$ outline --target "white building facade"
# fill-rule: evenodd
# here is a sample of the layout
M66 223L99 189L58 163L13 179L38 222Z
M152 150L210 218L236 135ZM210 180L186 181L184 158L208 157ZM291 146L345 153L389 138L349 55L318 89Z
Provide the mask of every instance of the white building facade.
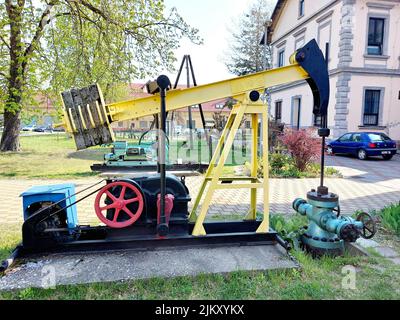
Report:
M315 38L328 61L331 93L328 115L328 124L332 131L332 137L336 138L347 132L372 131L384 132L396 140L400 140L400 1L360 0L279 0L274 11L267 35L268 42L272 47L274 68L287 65L291 54L310 40ZM320 120L312 115L313 99L311 91L305 82L299 82L271 89L271 113L275 120L293 127L307 127L318 126Z

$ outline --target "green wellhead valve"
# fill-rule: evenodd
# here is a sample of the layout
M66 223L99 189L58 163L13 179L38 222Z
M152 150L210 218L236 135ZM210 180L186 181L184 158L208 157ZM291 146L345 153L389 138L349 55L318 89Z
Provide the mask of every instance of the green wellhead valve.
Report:
M293 203L293 209L300 214L308 218L309 223L304 234L300 236L300 241L303 248L314 256L331 255L339 255L343 254L346 242L354 242L361 237L368 239L372 238L376 232L376 226L372 217L366 213L360 213L356 219L349 216L344 216L340 214L339 198L336 194L328 192L327 188L324 187L317 190L311 190L307 195L307 201L303 199L296 199Z

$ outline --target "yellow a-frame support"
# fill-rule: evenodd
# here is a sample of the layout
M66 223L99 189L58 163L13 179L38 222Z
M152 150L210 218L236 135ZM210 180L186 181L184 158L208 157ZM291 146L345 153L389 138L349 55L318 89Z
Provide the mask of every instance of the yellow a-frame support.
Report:
M256 220L257 206L257 189L263 189L263 200L264 204L263 219L256 233L267 233L269 230L269 191L268 178L269 174L268 167L268 115L267 106L260 101L256 102L252 102L246 97L242 102L234 106L223 131L207 171L204 177L201 187L194 204L190 217L190 221L196 222L192 234L194 236L205 236L206 232L203 225L213 196L215 191L221 189L250 189L250 210L244 218L244 220ZM235 136L245 115L250 115L252 120L252 140L251 144L252 148L251 171L250 177L223 177L222 175L225 164L232 147ZM261 117L263 146L262 150L263 172L264 178L262 181L257 177L258 161L258 141L259 117ZM204 195L204 200L201 206L200 214L198 216L196 212ZM225 181L234 181L231 184L222 183ZM207 186L207 191L205 192Z

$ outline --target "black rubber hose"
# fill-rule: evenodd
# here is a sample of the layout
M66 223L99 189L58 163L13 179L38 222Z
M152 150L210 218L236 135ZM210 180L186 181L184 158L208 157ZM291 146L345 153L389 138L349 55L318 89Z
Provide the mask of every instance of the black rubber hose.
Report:
M281 237L277 234L276 237L277 242L286 250L289 251L293 248L292 247L290 243L286 241Z
M19 255L21 244L15 248L9 257L5 260L1 262L0 267L0 272L4 272L13 265L15 261Z

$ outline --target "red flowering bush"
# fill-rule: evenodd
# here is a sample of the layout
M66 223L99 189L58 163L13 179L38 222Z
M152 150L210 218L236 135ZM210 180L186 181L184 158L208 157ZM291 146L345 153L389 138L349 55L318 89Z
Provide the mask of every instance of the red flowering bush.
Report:
M313 136L313 129L304 129L298 130L290 129L286 129L284 133L280 138L280 140L286 147L292 156L296 167L303 173L307 168L307 166L320 157L321 147L321 140Z

